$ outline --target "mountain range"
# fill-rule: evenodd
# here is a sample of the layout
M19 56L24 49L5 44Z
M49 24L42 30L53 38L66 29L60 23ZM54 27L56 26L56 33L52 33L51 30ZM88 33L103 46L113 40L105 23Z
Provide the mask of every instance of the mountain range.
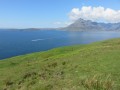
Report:
M81 19L76 20L75 22L68 26L60 29L64 30L78 31L120 31L120 23L102 23L94 22L90 20L84 20L80 18Z
M120 22L118 23L104 23L94 22L90 20L85 20L80 18L80 19L77 20L73 23L65 27L55 28L32 28L18 29L13 28L9 30L22 30L20 31L29 30L60 30L75 31L120 31ZM2 30L4 29L0 29L1 30Z

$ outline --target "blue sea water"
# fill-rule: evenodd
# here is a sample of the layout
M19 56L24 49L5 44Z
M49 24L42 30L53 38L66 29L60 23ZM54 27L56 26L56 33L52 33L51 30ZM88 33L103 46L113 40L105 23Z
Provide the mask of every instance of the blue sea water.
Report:
M70 45L82 44L86 44L91 43L97 41L104 40L112 38L119 38L120 36L120 32L111 31L93 32L76 32L70 31L52 30L0 30L0 59L3 59L19 55L22 55L35 52L43 51L58 47Z

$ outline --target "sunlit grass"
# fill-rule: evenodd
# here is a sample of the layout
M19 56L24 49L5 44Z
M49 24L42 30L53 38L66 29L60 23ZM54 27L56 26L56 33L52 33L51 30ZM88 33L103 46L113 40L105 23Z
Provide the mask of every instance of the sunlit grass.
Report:
M3 60L0 61L0 90L120 90L120 39L114 39L110 40L94 43L87 45L79 45L59 48L43 52L40 52L26 55L15 57L9 59Z

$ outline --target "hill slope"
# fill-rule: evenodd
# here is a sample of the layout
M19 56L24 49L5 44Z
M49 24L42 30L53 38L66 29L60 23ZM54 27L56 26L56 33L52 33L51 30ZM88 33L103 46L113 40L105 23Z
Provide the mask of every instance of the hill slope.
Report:
M64 47L55 49L44 52L36 53L15 57L8 59L0 61L0 90L120 90L120 39L113 39L111 40L93 43L88 45L83 45Z

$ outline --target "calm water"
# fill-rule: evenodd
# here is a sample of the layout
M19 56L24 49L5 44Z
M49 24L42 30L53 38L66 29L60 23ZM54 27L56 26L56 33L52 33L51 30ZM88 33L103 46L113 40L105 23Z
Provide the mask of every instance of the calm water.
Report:
M97 41L104 40L112 38L116 38L120 37L120 32L79 32L61 31L53 31L55 30L47 31L21 31L13 30L15 31L5 30L0 30L0 59L2 59L14 56L21 55L34 52L43 51L58 47L63 46L69 45L82 44L86 44Z

